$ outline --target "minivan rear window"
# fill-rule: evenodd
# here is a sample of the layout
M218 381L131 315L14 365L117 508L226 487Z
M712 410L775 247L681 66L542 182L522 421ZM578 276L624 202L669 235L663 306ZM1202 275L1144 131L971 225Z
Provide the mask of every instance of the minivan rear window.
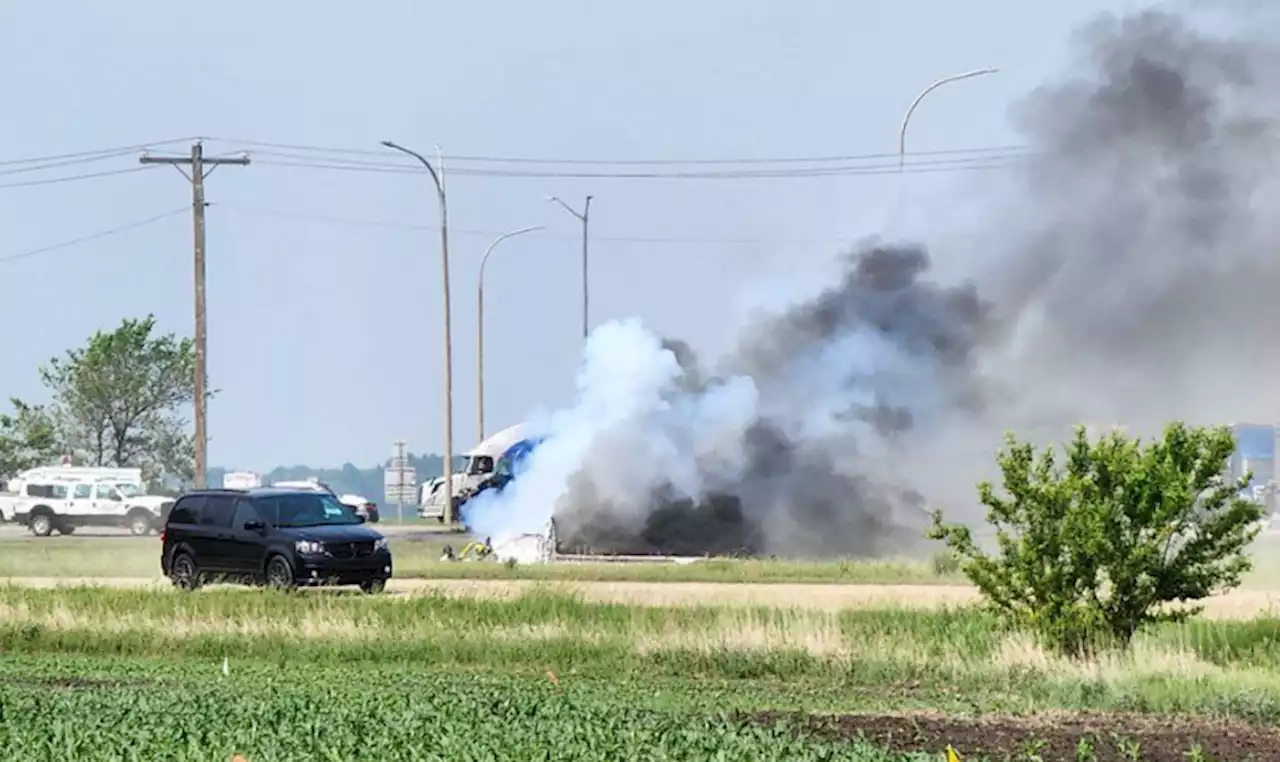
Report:
M230 495L215 494L206 496L203 510L200 519L202 525L220 528L227 528L231 526L235 508L235 498Z
M169 515L168 524L199 524L201 510L204 503L204 496L197 496L182 497L174 506Z

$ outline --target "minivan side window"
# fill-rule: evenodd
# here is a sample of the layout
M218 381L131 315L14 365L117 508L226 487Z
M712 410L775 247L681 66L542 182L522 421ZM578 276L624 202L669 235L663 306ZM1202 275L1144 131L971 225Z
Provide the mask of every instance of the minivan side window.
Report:
M227 528L231 527L235 509L235 498L229 495L208 495L205 499L205 505L200 518L200 525L222 528Z
M175 524L198 524L200 520L200 515L205 500L203 496L191 496L181 498L174 506L169 516L168 523Z
M237 530L243 530L245 522L253 520L262 520L258 512L251 501L244 498L236 500L232 527Z

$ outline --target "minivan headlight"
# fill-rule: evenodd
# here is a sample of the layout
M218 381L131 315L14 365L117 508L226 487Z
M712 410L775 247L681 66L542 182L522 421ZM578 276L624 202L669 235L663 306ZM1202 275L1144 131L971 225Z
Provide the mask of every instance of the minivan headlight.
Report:
M388 549L388 539L384 537L376 540L374 544L374 552L384 551Z
M322 542L310 540L298 540L295 544L295 548L298 553L306 555L318 555L324 553L324 546Z

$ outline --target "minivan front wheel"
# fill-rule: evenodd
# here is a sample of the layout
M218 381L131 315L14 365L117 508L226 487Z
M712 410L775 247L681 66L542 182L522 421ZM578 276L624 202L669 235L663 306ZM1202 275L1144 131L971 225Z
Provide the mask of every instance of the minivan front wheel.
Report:
M290 590L294 588L296 583L292 566L286 558L280 555L273 555L268 563L266 570L266 583L268 587L283 590Z
M386 579L376 579L363 582L361 582L359 586L362 592L368 594L378 594L385 590L386 584Z

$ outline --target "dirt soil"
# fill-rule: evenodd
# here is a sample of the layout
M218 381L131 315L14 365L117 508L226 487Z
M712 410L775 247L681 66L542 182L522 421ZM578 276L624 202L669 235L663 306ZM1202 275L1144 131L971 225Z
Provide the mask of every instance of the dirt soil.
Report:
M769 726L782 722L822 737L853 740L859 738L899 752L921 751L938 754L950 743L963 758L1034 760L1049 762L1085 760L1100 762L1187 762L1191 760L1280 760L1280 729L1203 718L1099 713L1057 713L1031 717L957 718L935 713L897 714L808 715L784 712L763 712L750 716L749 720ZM1199 758L1192 750L1199 747Z

